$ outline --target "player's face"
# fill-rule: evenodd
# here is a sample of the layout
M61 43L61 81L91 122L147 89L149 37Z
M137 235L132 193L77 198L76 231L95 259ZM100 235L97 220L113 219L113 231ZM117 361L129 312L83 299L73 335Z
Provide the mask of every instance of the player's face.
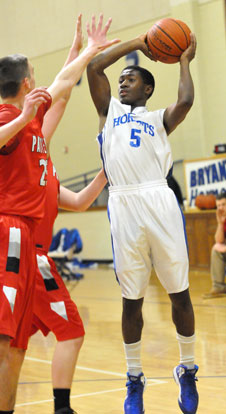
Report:
M33 90L35 87L34 69L34 68L30 62L28 62L29 71L30 75L29 82L30 80L30 90Z
M144 106L147 100L147 96L145 92L147 85L144 84L139 72L132 69L126 69L122 71L119 79L119 83L118 87L119 97L121 103L133 106Z
M222 215L226 217L226 198L224 198L220 200L216 200L216 205L217 209Z

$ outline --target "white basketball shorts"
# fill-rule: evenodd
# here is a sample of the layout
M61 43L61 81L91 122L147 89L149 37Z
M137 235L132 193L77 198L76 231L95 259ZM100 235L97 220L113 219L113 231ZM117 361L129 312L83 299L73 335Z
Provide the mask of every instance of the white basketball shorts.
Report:
M144 297L149 282L152 264L162 285L168 293L177 293L185 290L189 287L188 278L188 257L185 228L183 215L177 201L174 193L168 186L165 179L137 185L115 186L109 186L109 198L108 211L111 228L112 242L115 272L121 287L123 297L130 299L138 299Z

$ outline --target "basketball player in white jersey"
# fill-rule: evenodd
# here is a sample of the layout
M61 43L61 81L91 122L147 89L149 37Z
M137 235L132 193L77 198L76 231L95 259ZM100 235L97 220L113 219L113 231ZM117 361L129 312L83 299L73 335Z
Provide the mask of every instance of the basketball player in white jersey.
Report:
M154 78L150 72L137 66L129 66L122 71L119 78L119 100L111 96L111 88L104 70L122 57L135 50L140 50L152 60L151 54L146 44L146 35L125 42L98 55L88 65L87 71L90 91L100 119L100 133L98 137L101 149L101 154L106 174L110 184L109 211L113 248L115 271L120 284L123 298L122 329L128 370L127 395L124 405L124 414L144 414L143 395L145 380L142 370L141 359L141 339L143 324L142 309L145 292L148 285L152 264L161 283L169 295L172 305L172 316L176 329L180 352L180 363L174 370L174 377L180 389L178 402L183 413L190 414L196 413L198 404L198 394L196 388L196 373L198 369L194 362L194 345L195 341L194 322L194 315L189 293L188 270L188 258L183 216L173 192L167 185L166 178L172 169L173 161L167 136L184 120L193 103L194 97L194 88L189 68L190 62L195 57L196 45L195 35L191 33L191 44L182 55L180 59L180 74L177 101L165 109L149 112L145 106L148 99L154 91Z

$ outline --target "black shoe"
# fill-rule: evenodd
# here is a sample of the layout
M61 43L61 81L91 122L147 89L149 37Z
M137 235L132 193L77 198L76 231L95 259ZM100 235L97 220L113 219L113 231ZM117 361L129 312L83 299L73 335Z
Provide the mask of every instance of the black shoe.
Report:
M69 407L65 407L60 409L56 411L55 410L55 414L77 414L74 410Z

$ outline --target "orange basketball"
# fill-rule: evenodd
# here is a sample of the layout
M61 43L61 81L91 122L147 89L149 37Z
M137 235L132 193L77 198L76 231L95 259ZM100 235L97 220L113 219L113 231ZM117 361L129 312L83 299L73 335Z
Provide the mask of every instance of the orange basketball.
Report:
M205 194L201 194L196 197L195 202L196 207L197 207L200 209L212 209L216 208L216 198L214 194L209 194L203 195Z
M187 25L182 21L171 18L164 18L155 23L149 30L147 33L147 42L148 46L151 51L152 55L159 61L166 63L175 63L179 61L181 55L184 51L190 44L190 35L191 31Z

